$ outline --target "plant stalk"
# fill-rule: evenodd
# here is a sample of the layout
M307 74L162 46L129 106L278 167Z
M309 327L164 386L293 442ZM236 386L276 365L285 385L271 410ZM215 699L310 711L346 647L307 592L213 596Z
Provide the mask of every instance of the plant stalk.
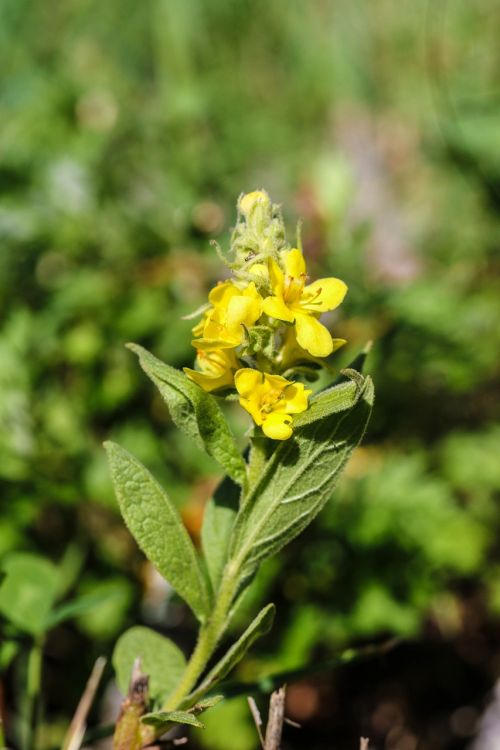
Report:
M41 686L42 657L43 645L43 638L37 636L28 655L27 674L26 707L24 720L23 743L22 743L24 750L34 750L36 743L36 735L39 711L39 698Z
M0 717L0 750L4 750L6 747L5 737L3 727L3 721L1 715Z
M179 684L163 705L162 710L167 711L175 710L186 696L192 689L201 675L227 627L229 611L237 588L238 577L234 562L230 561L227 566L217 597L213 611L207 621L200 629L198 641Z

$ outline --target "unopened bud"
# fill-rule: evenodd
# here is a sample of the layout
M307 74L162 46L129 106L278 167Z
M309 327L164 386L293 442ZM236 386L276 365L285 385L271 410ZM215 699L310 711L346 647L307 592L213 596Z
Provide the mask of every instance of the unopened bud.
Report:
M242 214L247 218L252 214L257 207L258 207L267 211L271 206L271 202L269 197L265 191L259 190L242 195L239 201L239 208Z

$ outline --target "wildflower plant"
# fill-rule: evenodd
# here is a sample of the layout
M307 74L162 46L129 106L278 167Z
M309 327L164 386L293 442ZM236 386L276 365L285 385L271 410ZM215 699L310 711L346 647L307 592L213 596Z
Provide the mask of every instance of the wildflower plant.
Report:
M139 660L149 679L149 698L125 702L115 734L115 748L138 748L153 741L176 723L202 726L197 716L215 704L214 689L240 660L253 642L271 628L275 605L265 606L233 646L214 664L212 659L244 594L262 562L298 536L330 498L346 462L364 434L373 404L373 384L355 366L343 371L336 381L314 394L308 386L324 365L331 372L329 357L346 341L331 336L320 315L341 305L348 288L336 277L309 281L299 238L296 248L287 242L282 215L263 189L241 196L238 202L238 217L227 256L217 249L231 276L211 289L207 305L197 311L192 344L196 351L195 366L179 372L138 345L128 344L166 402L174 423L219 463L226 474L205 510L201 534L201 550L196 549L168 495L144 466L121 446L105 443L121 514L142 550L193 611L200 624L197 644L188 661L173 642L146 628L136 626L122 635L115 648L114 663L120 687L126 694L134 665ZM252 419L247 448L241 453L219 404L222 399L237 400Z

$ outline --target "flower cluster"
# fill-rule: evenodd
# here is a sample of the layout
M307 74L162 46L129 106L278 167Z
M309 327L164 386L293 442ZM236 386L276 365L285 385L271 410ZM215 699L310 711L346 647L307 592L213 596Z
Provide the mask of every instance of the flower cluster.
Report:
M342 302L347 290L346 284L338 278L325 278L309 283L302 251L287 244L279 207L273 205L265 191L255 191L240 197L238 222L233 234L231 259L226 261L232 272L233 278L218 284L209 294L207 306L200 321L193 329L193 345L197 352L195 369L185 368L187 376L208 392L236 389L242 407L248 411L267 437L282 441L292 436L292 415L307 410L310 391L301 383L290 379L297 371L306 372L346 342L342 339L333 339L329 331L319 320L321 314L334 309Z

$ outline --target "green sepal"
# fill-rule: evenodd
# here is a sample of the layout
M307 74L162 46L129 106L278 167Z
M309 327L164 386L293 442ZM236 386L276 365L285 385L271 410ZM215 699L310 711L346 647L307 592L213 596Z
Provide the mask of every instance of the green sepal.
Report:
M262 353L268 357L272 357L274 342L274 332L269 326L259 325L255 325L248 329L247 330L248 341L247 348L249 354L256 353Z

